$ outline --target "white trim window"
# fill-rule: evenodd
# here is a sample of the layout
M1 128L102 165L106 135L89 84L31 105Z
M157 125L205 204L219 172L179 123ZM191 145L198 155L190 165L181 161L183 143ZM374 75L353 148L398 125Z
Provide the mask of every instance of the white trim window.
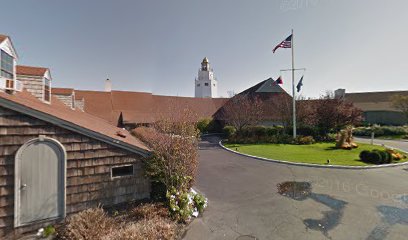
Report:
M14 79L14 58L3 50L1 50L1 58L0 71L1 69L0 76L3 77L4 77L8 79Z

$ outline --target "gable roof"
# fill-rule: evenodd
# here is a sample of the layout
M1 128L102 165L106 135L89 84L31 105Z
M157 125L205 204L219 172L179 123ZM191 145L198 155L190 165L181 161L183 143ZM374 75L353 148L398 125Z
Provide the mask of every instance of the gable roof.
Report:
M269 79L264 80L253 86L247 89L240 93L238 94L246 94L265 93L282 93L287 94L285 90L278 84L277 85L276 81L271 78L267 78Z
M44 76L48 70L48 68L41 67L25 66L21 65L17 65L16 68L16 74L21 75L27 75L40 76Z
M0 92L0 105L15 111L20 112L61 127L78 133L107 143L114 146L136 153L143 156L148 156L149 150L146 145L126 131L110 124L104 120L87 113L76 110L73 110L66 106L54 96L52 100L52 104L43 103L32 95L26 91L11 94ZM123 134L125 137L118 136Z
M262 116L263 120L267 121L271 120L276 121L281 119L281 113L276 109L281 105L286 103L291 102L292 97L282 88L271 78L262 81L247 89L236 95L246 95L250 98L257 98L261 100L261 107L263 112ZM223 108L221 107L216 114L216 118L222 120L222 116ZM233 99L234 97L230 98Z
M6 35L0 34L0 46L2 49L3 50L12 56L16 59L18 58L18 56L13 44L10 37Z
M397 95L408 95L408 91L387 91L385 92L366 92L346 93L345 95L345 99L354 103L365 102L389 102L391 101L391 97Z
M1 43L8 38L8 36L0 34L0 43Z
M255 91L258 93L267 93L265 92L272 93L283 93L284 91L276 81L271 78L268 79L262 82L263 84Z

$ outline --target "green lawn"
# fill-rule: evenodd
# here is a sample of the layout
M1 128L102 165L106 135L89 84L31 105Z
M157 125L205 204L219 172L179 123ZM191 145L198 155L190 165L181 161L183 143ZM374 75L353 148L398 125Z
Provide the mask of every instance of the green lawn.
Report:
M326 164L327 159L330 159L330 164L335 165L363 166L370 165L359 160L359 154L362 150L385 149L380 146L375 146L367 144L363 144L359 143L359 148L350 150L334 149L334 143L318 143L310 145L301 145L279 144L232 144L224 143L226 147L239 152L252 155L277 160L284 160L293 162L297 162L319 164ZM402 162L407 160L405 159L394 162Z

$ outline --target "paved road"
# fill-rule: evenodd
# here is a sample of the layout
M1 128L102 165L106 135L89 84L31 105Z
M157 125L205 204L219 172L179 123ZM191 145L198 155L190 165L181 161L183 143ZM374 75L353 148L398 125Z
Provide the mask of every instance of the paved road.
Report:
M203 216L193 221L185 235L185 239L315 239L407 239L408 233L408 166L402 167L365 170L355 170L333 169L293 166L257 160L245 157L224 150L217 146L218 139L214 137L204 137L200 147L200 160L199 171L196 187L209 198L209 206ZM304 192L292 190L284 196L278 193L277 184L292 181L300 182L302 187L306 187ZM306 191L310 183L311 192ZM291 198L291 193L295 193L295 197Z
M390 140L374 139L374 144L384 144L384 145L396 148L398 148L404 151L408 152L408 141L405 140L401 141L394 140ZM355 138L356 141L366 143L371 143L371 139L365 138Z

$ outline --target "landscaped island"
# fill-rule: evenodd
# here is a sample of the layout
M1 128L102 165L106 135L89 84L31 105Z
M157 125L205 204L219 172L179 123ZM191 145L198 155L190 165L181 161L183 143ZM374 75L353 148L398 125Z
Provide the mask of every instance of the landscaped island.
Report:
M281 160L302 163L323 164L327 164L327 160L329 159L331 165L337 165L360 166L373 165L373 164L361 161L359 155L363 149L370 151L375 149L382 150L386 150L383 147L358 143L359 147L351 150L346 150L335 148L333 143L317 143L309 145L279 144L237 144L225 143L224 146L232 150L242 153L275 160ZM404 162L408 159L402 159L398 161L393 160L392 163Z

